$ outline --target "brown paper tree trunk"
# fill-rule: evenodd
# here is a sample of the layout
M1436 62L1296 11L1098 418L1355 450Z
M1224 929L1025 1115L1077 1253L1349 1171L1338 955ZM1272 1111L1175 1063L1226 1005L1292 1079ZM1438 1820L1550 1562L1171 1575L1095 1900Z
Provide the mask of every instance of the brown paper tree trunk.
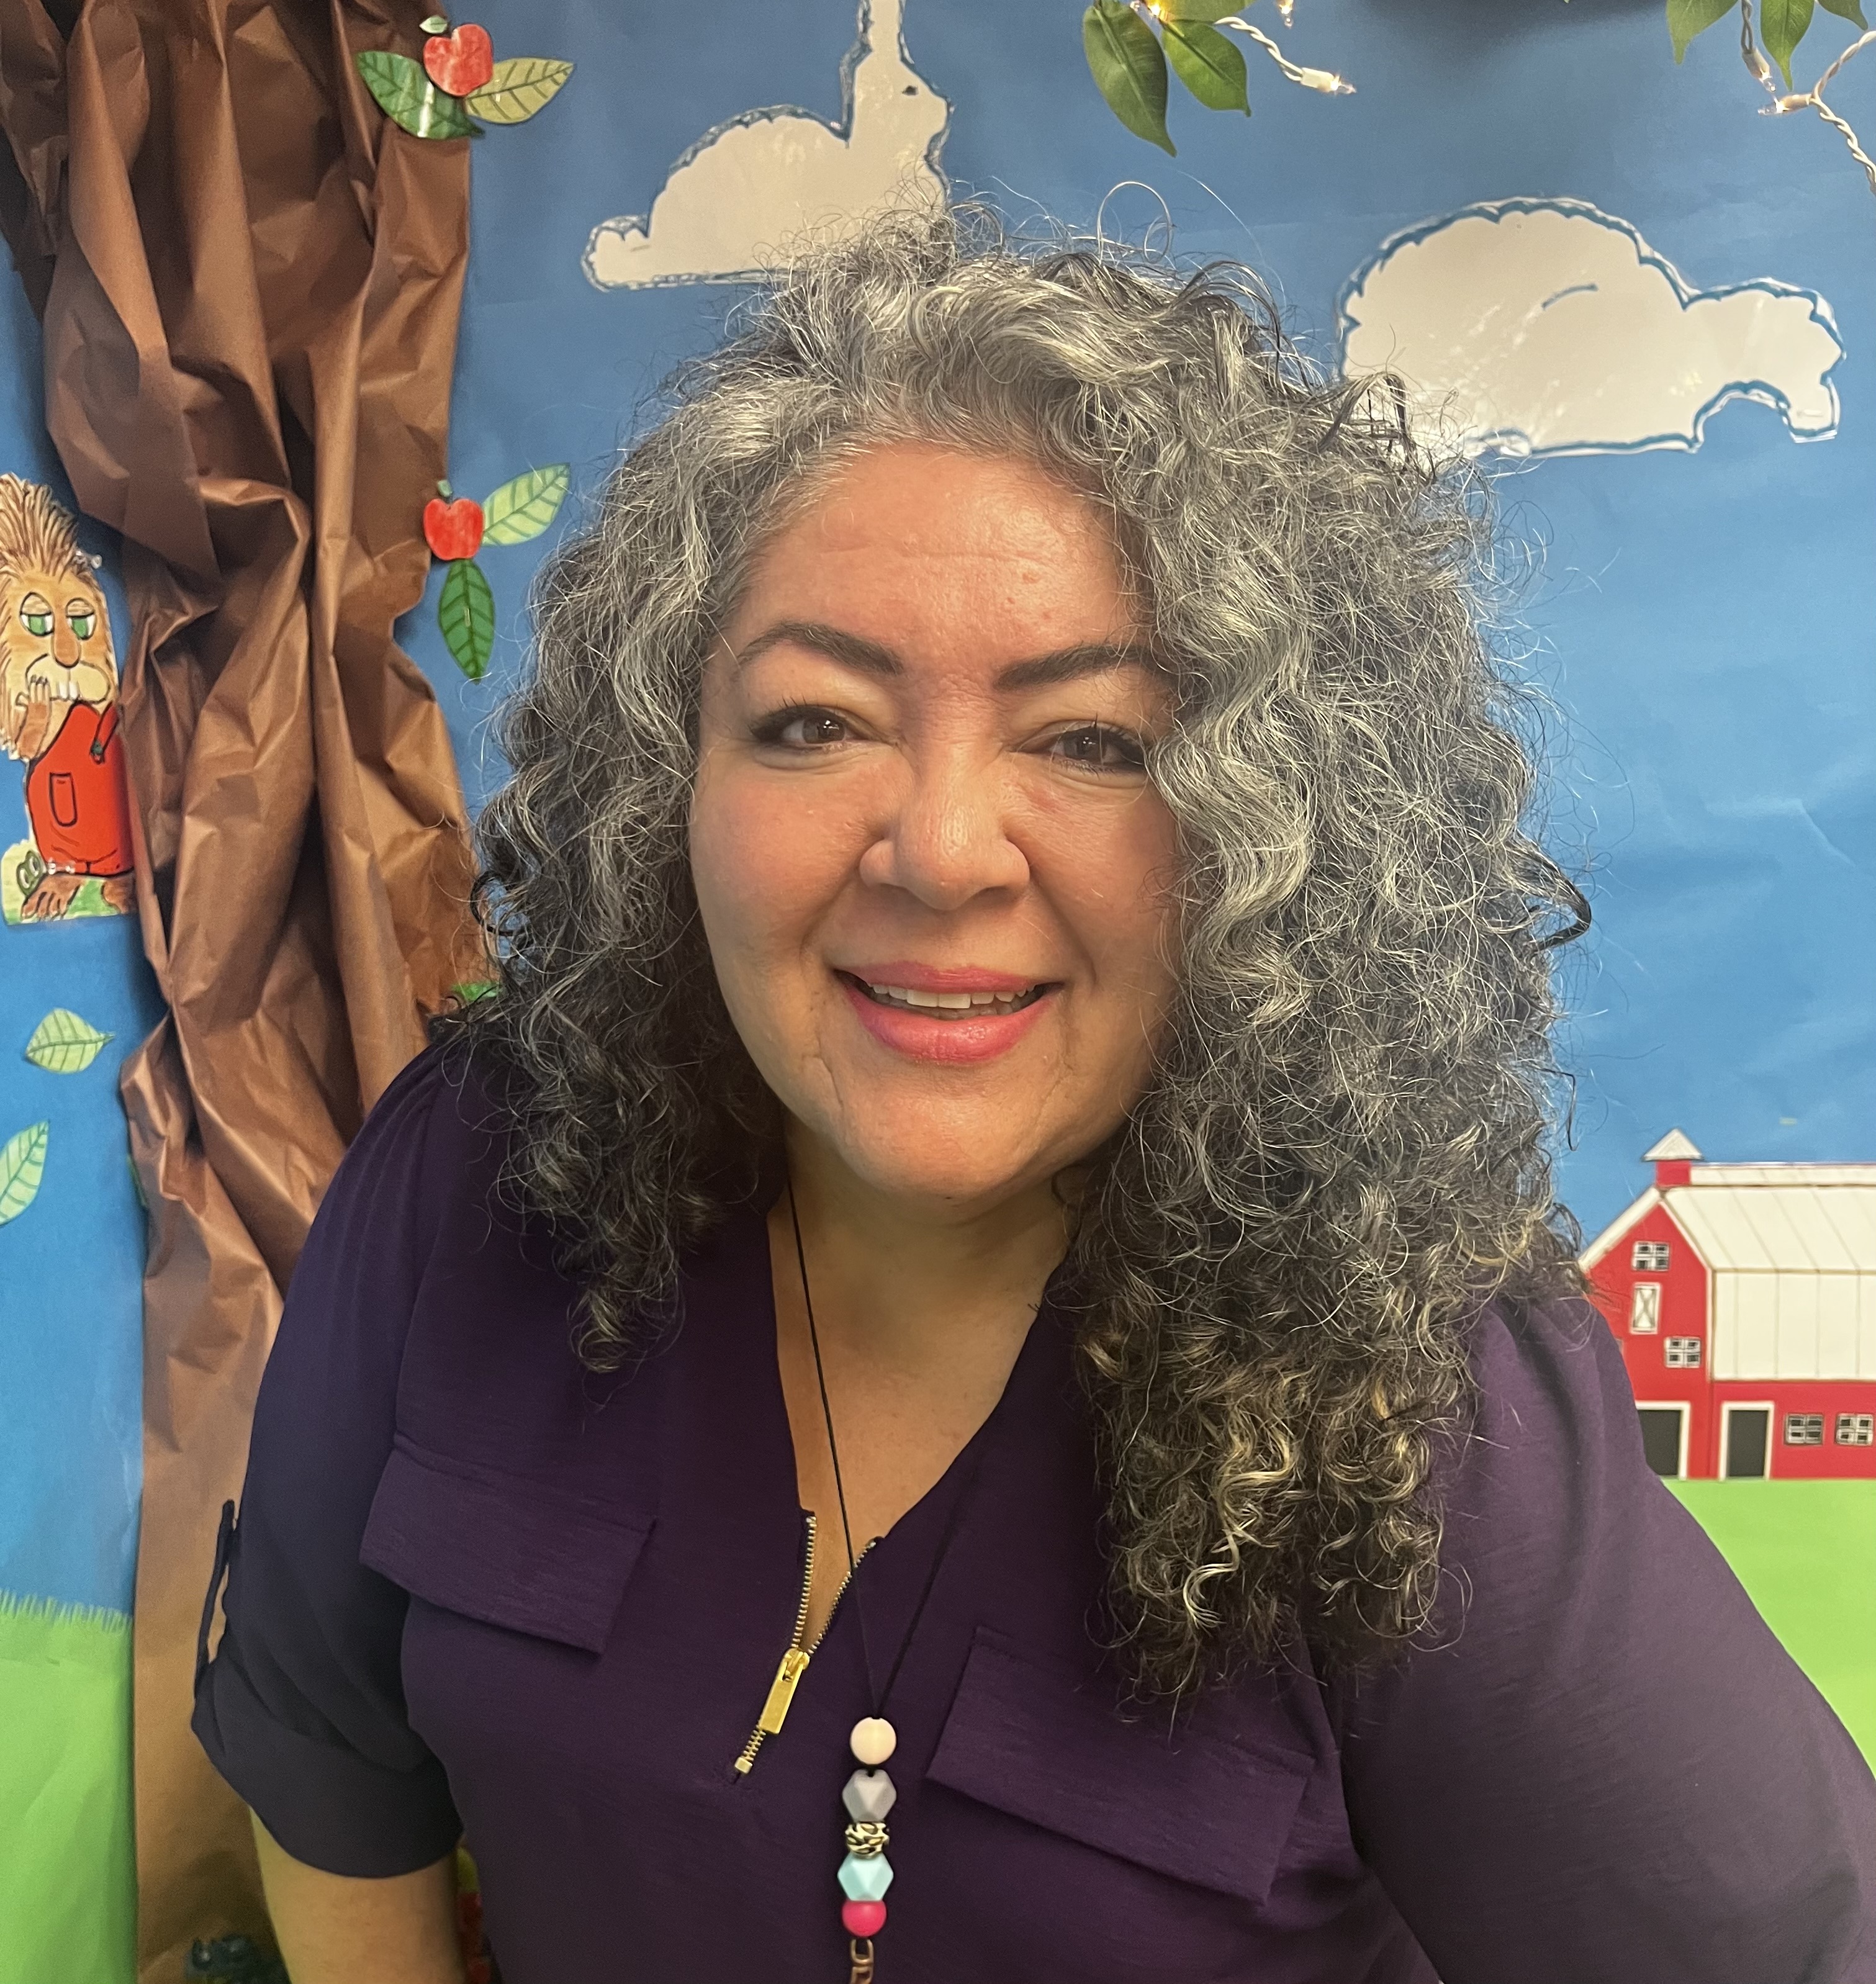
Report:
M133 623L123 671L122 726L140 836L137 876L143 940L169 1015L125 1064L122 1085L151 1225L146 1280L145 1493L135 1607L136 1779L142 1978L175 1984L190 1939L263 1925L244 1815L188 1731L196 1633L220 1503L239 1491L253 1399L292 1266L326 1182L367 1108L423 1041L423 1015L484 968L470 917L464 806L446 729L428 683L390 638L394 618L420 597L428 561L418 512L446 464L449 394L467 248L467 144L417 139L387 123L363 89L351 58L363 47L416 47L420 6L362 0L90 0L54 18L40 0L0 0L0 117L12 151L0 173L0 218L44 323L47 422L83 510L120 531Z

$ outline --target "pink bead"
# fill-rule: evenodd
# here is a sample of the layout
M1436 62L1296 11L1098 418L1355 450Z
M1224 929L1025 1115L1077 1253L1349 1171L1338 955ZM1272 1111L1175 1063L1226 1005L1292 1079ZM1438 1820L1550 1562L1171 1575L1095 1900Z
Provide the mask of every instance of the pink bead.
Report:
M889 1721L880 1718L866 1718L855 1724L849 1738L851 1753L863 1766L876 1768L886 1763L895 1751L896 1739L896 1732Z
M849 1900L843 1904L842 1921L849 1935L859 1939L869 1939L879 1933L886 1920L886 1905L880 1901Z

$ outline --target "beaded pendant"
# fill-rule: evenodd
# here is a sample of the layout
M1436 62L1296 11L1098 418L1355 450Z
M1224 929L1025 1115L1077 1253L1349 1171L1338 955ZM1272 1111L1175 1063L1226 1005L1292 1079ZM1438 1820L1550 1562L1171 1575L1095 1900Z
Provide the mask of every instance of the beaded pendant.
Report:
M846 1899L842 1907L842 1922L849 1935L851 1966L849 1984L873 1984L876 1967L872 1940L884 1926L887 1912L884 1897L894 1875L884 1853L889 1836L885 1821L896 1798L896 1787L882 1768L896 1749L896 1735L891 1724L882 1718L869 1717L858 1721L850 1734L850 1751L860 1766L848 1779L841 1795L849 1819L844 1832L847 1852L839 1868L838 1880Z

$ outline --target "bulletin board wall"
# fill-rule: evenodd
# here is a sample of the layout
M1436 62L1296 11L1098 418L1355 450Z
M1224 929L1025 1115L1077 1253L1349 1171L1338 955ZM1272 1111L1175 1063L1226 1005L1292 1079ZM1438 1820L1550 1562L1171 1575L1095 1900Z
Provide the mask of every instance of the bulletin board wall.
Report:
M448 481L474 498L564 464L568 493L542 530L477 550L493 620L472 673L444 613L447 559L396 631L441 702L472 810L503 776L489 721L524 660L527 587L540 558L581 521L618 451L656 416L659 380L705 347L808 204L863 206L903 175L997 207L1014 226L1062 226L1252 264L1272 287L1299 346L1325 369L1392 364L1409 377L1413 414L1488 463L1508 535L1529 563L1507 648L1553 702L1546 840L1592 902L1595 925L1563 964L1574 1114L1556 1153L1560 1190L1589 1235L1624 1235L1677 1130L1705 1165L1836 1166L1844 1194L1876 1193L1876 678L1868 575L1876 569L1876 196L1836 136L1812 116L1770 118L1726 28L1696 41L1677 69L1654 0L1298 0L1292 25L1251 10L1295 59L1349 79L1352 96L1300 89L1254 58L1247 119L1174 101L1169 156L1115 121L1084 65L1077 7L945 0L722 0L710 15L575 0L489 0L474 12L495 52L574 65L535 114L451 142L471 146L471 249L451 405ZM139 1298L143 1239L114 1071L159 1014L132 915L0 925L0 1141L50 1126L30 1195L16 1178L0 1229L0 1720L35 1734L0 1751L0 1860L28 1874L1 1886L0 1981L132 1975L126 1675L141 1450ZM1690 1491L1786 1637L1874 1751L1876 1639L1875 1486L1848 1446L1834 1477L1778 1502L1778 1480ZM0 315L0 468L73 501L43 426L34 317L13 290ZM1852 1206L1840 1269L1869 1321L1842 1382L1876 1391L1876 1226ZM69 1073L25 1051L55 1010L106 1038ZM81 520L122 643L129 632L109 533ZM23 766L0 762L0 847L26 831ZM1844 113L1876 130L1876 53L1837 87ZM1812 69L1856 32L1824 17Z

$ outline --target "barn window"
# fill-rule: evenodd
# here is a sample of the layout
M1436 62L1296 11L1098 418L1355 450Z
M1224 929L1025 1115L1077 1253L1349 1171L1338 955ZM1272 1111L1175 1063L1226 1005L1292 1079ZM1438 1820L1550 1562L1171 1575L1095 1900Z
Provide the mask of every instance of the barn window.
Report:
M1665 1364L1670 1369L1698 1369L1701 1362L1701 1341L1697 1336L1670 1336L1665 1339Z
M1835 1439L1837 1444L1866 1446L1876 1443L1876 1413L1840 1413L1836 1416Z
M1661 1284L1656 1282L1636 1282L1633 1288L1630 1327L1633 1334L1654 1334L1659 1329Z
M1659 1242L1643 1242L1634 1243L1632 1255L1632 1268L1636 1271L1664 1272L1670 1265L1670 1247L1668 1243Z
M1824 1443L1824 1416L1821 1413L1787 1413L1784 1419L1784 1442L1788 1446L1821 1446Z

